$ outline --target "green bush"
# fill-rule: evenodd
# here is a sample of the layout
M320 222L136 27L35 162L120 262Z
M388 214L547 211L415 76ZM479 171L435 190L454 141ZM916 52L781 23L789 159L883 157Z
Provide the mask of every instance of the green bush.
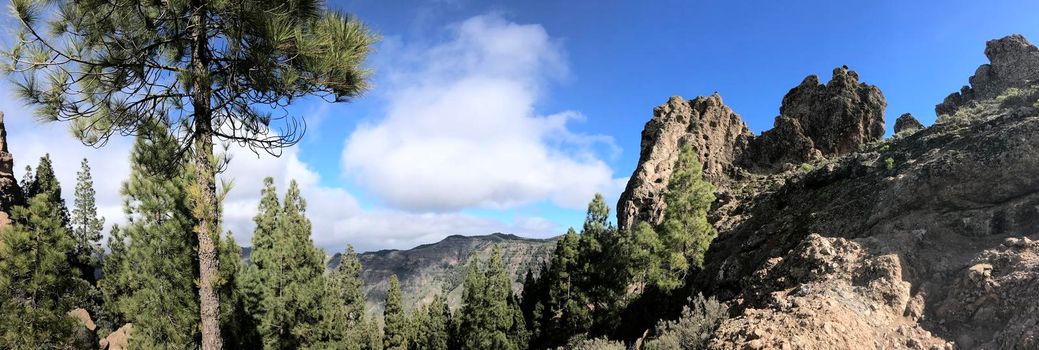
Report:
M656 328L656 333L654 338L646 342L644 349L651 350L691 350L706 349L709 342L720 324L729 317L728 306L712 298L707 299L698 294L683 310L681 317L675 321L661 321Z
M567 350L625 350L626 348L623 343L617 341L613 341L603 338L589 339L585 339L582 337L577 337L571 339L565 347L557 348L560 350L566 349Z
M885 160L885 168L888 170L892 170L894 167L894 159L891 157L887 157Z

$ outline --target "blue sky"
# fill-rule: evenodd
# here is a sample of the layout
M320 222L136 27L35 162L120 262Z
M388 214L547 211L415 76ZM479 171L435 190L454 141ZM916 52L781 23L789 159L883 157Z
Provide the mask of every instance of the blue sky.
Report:
M226 175L237 182L228 204L228 226L242 242L248 240L261 176L274 175L283 184L292 178L300 179L309 202L317 243L333 251L350 242L362 250L409 247L455 234L481 234L499 230L526 236L551 236L581 223L584 205L594 192L603 192L612 206L637 162L641 130L654 108L674 94L689 98L717 91L757 134L771 126L783 95L811 73L827 81L834 66L849 65L865 82L879 86L886 96L889 133L898 114L911 112L926 125L934 122L933 106L964 84L980 63L987 63L983 53L985 41L1018 32L1039 41L1039 1L861 1L844 4L832 1L609 1L346 0L329 2L330 7L356 15L384 37L369 62L375 70L373 91L350 104L328 104L310 99L292 107L310 123L305 140L277 160L240 152ZM59 127L31 125L23 112L8 107L8 126L35 130L23 137L14 129L11 144L17 160L24 153L29 162L43 152L59 153L54 142L39 142L48 133L60 134ZM127 141L107 149L64 152L68 159L86 156L110 179L124 178ZM117 195L100 199L109 222L121 222ZM75 175L76 163L58 171L68 189ZM117 181L99 184L99 192L117 189Z

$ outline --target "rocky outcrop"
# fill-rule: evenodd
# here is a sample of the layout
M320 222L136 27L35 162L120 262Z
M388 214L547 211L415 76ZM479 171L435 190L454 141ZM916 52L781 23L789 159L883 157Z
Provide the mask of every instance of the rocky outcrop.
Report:
M628 228L636 221L656 222L665 208L661 196L667 187L673 166L682 145L689 144L697 151L706 178L715 185L724 187L734 174L733 165L743 152L753 135L740 117L724 104L720 95L716 94L687 101L679 97L671 97L668 102L654 109L653 117L646 125L643 131L639 163L617 205L619 227Z
M826 84L821 84L817 76L811 75L804 79L800 85L790 90L785 96L773 129L765 132L750 143L750 150L743 165L749 168L779 169L788 164L794 165L819 160L827 156L842 155L857 151L860 145L880 139L884 133L884 111L887 102L878 87L859 82L858 74L844 66L834 69L831 80Z
M755 302L770 306L762 308L748 307L739 316L725 321L718 329L711 345L711 349L899 349L952 349L954 344L935 336L917 324L919 301L912 298L911 285L903 279L901 260L897 254L872 255L864 244L841 238L828 238L812 234L784 256L771 258L748 279L758 293L747 293L748 297L761 300Z
M777 146L795 150L769 149L782 157L751 158L755 162L738 163L745 176L733 177L729 189L744 191L742 197L730 203L716 203L709 217L719 233L705 256L706 267L696 273L692 285L698 290L731 304L736 316L724 322L714 336L711 349L805 348L1036 349L1039 342L1039 176L1039 94L1016 94L1015 99L1028 99L1009 104L998 89L1024 86L1029 72L1036 72L1024 39L1014 36L989 43L988 55L993 64L972 78L969 107L958 110L956 118L879 142L872 118L841 117L828 120L855 125L834 125L826 132L851 138L847 143L814 136L805 123L818 123L825 118L800 118L785 105L772 133L787 135ZM777 158L796 159L798 155L819 156L819 161L791 170L762 167ZM759 155L764 136L750 140L740 159ZM871 93L855 93L861 106L883 106ZM898 131L912 130L917 126L904 118ZM821 99L830 103L848 102L852 93L843 98ZM858 116L875 115L859 109ZM811 107L830 111L844 108Z
M935 111L937 115L951 115L964 106L970 105L976 101L995 98L1010 88L1026 88L1039 83L1039 49L1021 35L1011 35L1000 39L988 41L984 52L991 63L979 66L974 74L969 80L970 85L962 87L960 91L950 95L940 104L936 106Z
M894 131L896 134L900 134L904 132L910 132L924 128L923 124L922 124L909 113L904 113L896 119L896 122L894 127Z
M7 134L4 121L4 115L0 111L0 229L10 224L10 212L11 208L23 202L22 192L13 173L14 164L12 155L9 150L7 140Z
M129 344L133 331L133 324L128 323L113 332L107 337L100 341L100 350L126 350L130 348Z
M786 94L774 127L757 138L750 132L743 120L724 103L718 94L687 100L674 96L666 103L655 108L653 117L644 128L639 162L617 204L619 228L628 229L637 221L660 223L665 206L663 198L673 166L681 146L688 144L695 149L703 166L705 179L715 185L722 202L729 203L739 200L740 195L731 193L734 186L752 174L767 174L790 169L795 165L846 154L856 150L863 144L879 139L884 133L883 115L886 102L880 90L874 86L858 82L858 74L843 67L834 69L832 79L826 84L821 84L816 76L810 76Z
M70 341L71 348L76 349L88 349L97 348L99 341L96 332L97 328L89 313L85 309L77 308L68 313L77 321Z

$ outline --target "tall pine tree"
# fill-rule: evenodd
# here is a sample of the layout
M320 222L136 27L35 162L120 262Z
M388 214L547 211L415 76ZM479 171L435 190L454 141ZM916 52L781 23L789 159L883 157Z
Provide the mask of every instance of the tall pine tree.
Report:
M384 344L383 349L388 350L406 350L408 347L408 341L407 337L408 329L407 319L404 308L399 280L396 275L391 275L385 303L384 314L384 320L385 324L384 333Z
M479 258L473 257L463 287L463 305L460 311L456 332L458 347L464 349L502 349L509 350L526 348L529 340L525 323L517 301L511 290L511 280L503 262L500 247L495 246L491 256L485 266L481 267Z
M62 348L67 346L74 322L66 313L78 306L76 298L86 286L86 282L69 272L71 268L68 257L74 245L63 220L61 209L44 191L30 198L27 206L15 206L12 211L13 225L0 231L0 307L0 348L22 349Z
M449 328L451 324L451 313L446 298L441 295L437 295L430 304L416 310L413 314L414 339L409 341L409 349L414 350L447 350L449 345Z
M362 282L360 278L361 265L357 255L352 246L348 246L345 252L341 253L339 263L334 270L330 271L326 277L326 289L322 303L321 338L316 347L355 350L369 349L367 338L369 337L365 312L365 299L362 288ZM382 338L379 334L380 343Z
M254 219L256 227L253 238L253 260L247 272L245 292L249 294L248 309L257 318L265 349L293 349L311 346L321 341L320 323L322 314L321 306L325 287L323 278L324 266L324 255L322 251L314 247L310 237L311 225L305 214L306 204L295 181L291 182L282 206L278 207L272 179L267 178L261 196L260 211Z
M109 302L108 308L119 315L121 319L134 324L133 343L143 348L196 348L200 336L197 285L197 255L194 249L196 236L192 232L195 220L192 214L186 186L190 181L190 171L167 129L158 126L152 128L147 135L138 137L131 153L131 174L122 187L127 222L110 241L113 250L105 267L106 277L100 282Z
M94 277L96 268L100 266L100 261L103 250L100 243L102 230L104 225L104 218L98 217L96 204L95 191L88 161L84 158L81 164L81 169L77 174L77 182L74 194L74 204L71 219L71 231L75 244L73 252L77 266L85 278L92 283L96 282Z
M660 277L656 283L662 289L667 290L681 287L690 268L702 266L704 254L717 233L707 219L707 214L715 200L714 187L703 178L702 169L694 149L689 145L683 145L669 181L668 191L664 194L666 206L663 223L657 229L661 245L665 248L660 254L661 270Z

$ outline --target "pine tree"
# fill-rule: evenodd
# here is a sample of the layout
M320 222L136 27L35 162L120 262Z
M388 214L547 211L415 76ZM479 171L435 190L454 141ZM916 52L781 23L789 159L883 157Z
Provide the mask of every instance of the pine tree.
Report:
M511 290L511 281L505 269L500 247L495 246L492 255L482 269L478 259L474 257L471 262L464 285L463 296L463 306L460 312L457 334L459 346L464 349L502 349L509 350L526 348L528 340L526 327L517 301Z
M583 290L579 286L581 267L579 263L579 238L577 233L571 228L557 243L548 272L545 277L548 285L548 299L544 306L545 315L542 322L545 326L542 335L541 344L554 347L564 344L571 336L585 332L591 322L591 315L587 308L588 302Z
M98 281L98 289L102 292L104 313L106 317L100 317L101 326L110 331L118 328L127 322L122 316L118 306L120 300L126 297L129 292L132 277L127 260L128 255L127 238L118 225L113 225L109 233L107 244L110 252L103 258L102 267L102 279Z
M580 267L577 288L581 290L592 307L593 321L590 328L598 335L604 334L617 325L619 321L618 311L623 307L629 279L627 265L630 257L624 254L624 247L627 243L617 229L609 220L609 209L602 195L597 193L589 204L585 221L579 242L578 263Z
M686 144L680 152L670 179L665 198L666 207L663 221L658 230L661 243L666 249L661 259L663 274L657 284L664 290L675 288L682 284L689 269L702 266L704 255L710 243L717 234L714 228L707 220L707 214L715 199L713 186L704 180L701 167L694 149Z
M362 282L360 278L361 264L352 246L348 246L345 252L340 255L339 265L325 277L326 289L321 307L322 315L320 328L321 334L319 343L314 347L327 349L331 348L340 349L358 350L365 349L366 339L365 299L362 288Z
M30 165L26 165L25 167L23 176L19 183L19 186L22 192L22 198L29 201L30 197L28 191L34 180L35 176L32 168Z
M391 275L389 282L389 288L387 294L387 298L385 302L384 317L385 326L384 331L384 344L383 349L388 350L406 350L408 347L408 342L407 335L408 329L401 293L401 289L399 281L396 275Z
M100 260L103 250L100 243L102 230L104 225L104 218L98 217L95 201L95 192L88 162L85 157L81 164L81 170L77 174L77 183L74 196L74 206L71 218L71 231L75 245L73 250L76 265L80 270L83 277L92 283L96 283L94 276L96 268L100 266Z
M430 304L420 309L413 313L415 336L413 340L409 342L409 349L414 350L447 350L449 345L449 328L451 324L451 314L446 298L441 295L437 295Z
M344 102L366 90L369 70L362 66L371 45L377 40L361 22L323 6L323 1L244 0L240 1L206 0L168 1L113 0L58 1L12 0L11 5L17 39L5 54L7 72L17 75L21 98L38 107L37 113L42 120L71 121L73 133L89 145L102 145L113 134L135 134L144 126L159 124L178 126L181 149L194 148L195 177L192 191L199 256L202 348L208 350L222 348L219 326L219 303L214 284L219 277L216 239L218 232L216 174L214 139L233 141L273 153L298 141L303 133L297 118L269 116L270 108L286 110L288 104L303 97L317 95Z
M256 349L262 346L261 337L254 317L247 312L246 301L239 277L243 274L244 268L241 263L241 249L235 240L231 232L227 232L220 241L219 252L221 278L217 289L220 296L221 306L221 329L225 346L231 349Z
M320 342L321 333L320 328L322 299L325 291L324 272L324 253L313 246L311 239L311 225L305 214L306 206L295 181L291 182L281 207L277 208L277 198L274 193L273 180L268 178L261 194L260 211L254 219L257 224L253 239L253 259L246 276L247 309L257 318L265 349L293 349L310 346Z
M17 206L12 209L13 226L0 231L0 279L0 339L0 348L23 349L60 348L67 346L74 322L66 313L76 307L76 297L87 284L70 272L68 256L74 245L62 220L61 210L45 192L30 198L27 207Z
M190 180L190 172L174 143L170 141L172 137L163 127L153 127L146 136L138 136L131 154L131 175L123 185L124 208L129 220L111 240L113 252L105 266L106 276L100 283L112 310L124 320L134 324L133 344L144 348L188 348L197 346L199 317L196 279L198 275L193 228L195 221L191 213L191 206L186 188Z
M45 154L40 160L35 171L35 176L32 181L26 188L26 198L32 198L42 194L48 201L57 208L60 221L62 226L66 228L66 234L68 234L69 222L69 214L65 203L61 196L61 187L56 177L49 154Z

